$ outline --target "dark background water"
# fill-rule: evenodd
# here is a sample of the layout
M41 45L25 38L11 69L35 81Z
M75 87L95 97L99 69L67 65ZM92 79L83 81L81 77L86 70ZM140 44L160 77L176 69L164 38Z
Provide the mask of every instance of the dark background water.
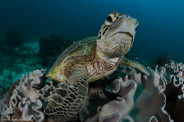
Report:
M111 11L115 11L128 14L138 19L140 24L137 33L134 45L130 53L131 55L147 62L153 61L157 56L162 55L167 55L174 59L178 61L184 61L184 55L183 57L184 47L184 41L183 37L184 33L184 2L177 0L154 0L150 1L146 0L131 0L127 1L123 0L38 0L0 0L0 39L3 40L4 36L7 31L12 30L19 32L26 35L26 41L38 41L40 37L47 36L52 34L61 36L66 39L76 41L83 38L87 36L97 35L98 31L103 23L106 17Z

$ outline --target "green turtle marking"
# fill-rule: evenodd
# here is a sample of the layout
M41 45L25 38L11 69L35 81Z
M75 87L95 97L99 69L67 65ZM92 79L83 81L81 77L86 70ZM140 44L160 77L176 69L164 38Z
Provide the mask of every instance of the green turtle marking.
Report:
M135 37L136 31L137 26L138 28L138 21L134 18L127 15L115 12L111 12L108 16L101 28L99 32L98 37L89 37L78 42L72 45L65 50L59 57L56 61L47 75L51 79L60 82L56 88L54 93L44 112L48 115L53 117L57 120L64 122L65 121L69 121L74 120L75 116L80 110L84 103L87 96L88 90L88 83L92 82L107 76L113 73L121 63L123 65L131 66L139 70L148 75L145 69L140 65L136 63L123 58L125 54L129 51L132 46Z

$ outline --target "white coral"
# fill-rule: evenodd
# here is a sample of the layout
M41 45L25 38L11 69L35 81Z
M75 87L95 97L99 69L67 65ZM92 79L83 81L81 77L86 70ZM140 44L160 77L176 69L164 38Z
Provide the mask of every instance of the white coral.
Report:
M7 109L2 112L7 116L4 116L9 120L13 119L9 116L6 115L12 114L13 114L13 108L17 106L22 113L22 119L25 121L29 121L33 119L34 120L39 122L44 120L44 115L42 111L43 104L42 102L49 97L51 92L53 88L53 85L50 86L46 85L45 84L45 78L44 76L45 70L35 70L28 75L28 74L22 76L18 85L16 86L10 99L9 106L10 107L4 107ZM50 93L46 92L49 91Z

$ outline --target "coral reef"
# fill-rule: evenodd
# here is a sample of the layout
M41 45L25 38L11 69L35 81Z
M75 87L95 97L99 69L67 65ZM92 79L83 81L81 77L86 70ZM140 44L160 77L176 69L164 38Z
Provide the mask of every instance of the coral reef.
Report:
M77 122L96 122L94 121L103 122L117 122L124 121L137 122L160 121L164 122L168 121L173 122L173 121L178 122L184 118L182 114L184 106L184 64L171 61L163 67L156 66L154 70L150 69L151 75L149 76L143 75L137 71L131 68L123 66L119 67L117 71L110 76L105 78L89 84L90 87L87 100L85 104L79 113ZM54 118L48 116L44 114L44 108L51 98L51 96L55 91L56 84L50 80L49 83L45 75L45 70L35 70L27 75L23 75L22 78L15 82L9 90L7 94L0 102L1 116L2 121L8 121L12 120L17 121L27 121L31 122L38 121L50 121L55 122Z
M1 61L3 65L0 66L0 90L5 91L3 92L7 91L8 87L14 82L18 80L22 75L23 74L27 72L32 71L36 68L40 69L43 68L43 67L40 62L40 60L37 54L35 54L33 49L27 47L11 48L7 46L4 46L4 47L0 49L0 63Z
M166 103L167 103L165 107L166 111L170 114L172 119L175 121L180 121L184 119L182 112L183 114L184 102L184 69L184 64L182 63L178 63L171 60L168 64L165 65L166 69L167 75L169 78L168 83L164 92L166 96Z
M89 95L88 100L84 108L81 110L80 117L82 121L91 122L97 121L102 122L118 122L127 120L131 122L136 121L136 122L159 121L178 121L183 119L181 112L183 108L184 103L183 102L184 91L183 90L184 86L183 85L183 74L184 68L182 63L177 63L171 60L170 63L166 64L165 67L158 67L156 66L154 72L151 68L152 75L148 77L141 74L132 69L125 67L123 67L116 72L115 78L112 82L108 79L97 81L96 85L90 88L90 92Z
M27 75L23 75L23 76L19 81L18 83L14 85L14 87L10 89L8 94L6 102L4 101L2 102L6 103L4 107L2 108L3 112L1 113L2 115L2 121L8 120L25 121L42 121L46 118L45 117L42 111L44 105L42 104L48 102L50 95L51 94L52 94L54 88L51 80L49 83L45 84L45 75L44 77L45 70L36 70Z
M156 65L163 66L169 61L169 56L168 55L164 55L162 56L158 56L158 57L155 63Z
M39 51L41 52L35 51L35 48L30 47L32 46L25 45L23 41L24 41L23 37L19 34L13 31L9 31L8 33L7 31L5 42L0 41L0 62L4 65L0 65L0 99L7 92L8 88L24 74L32 71L36 69L40 69L49 67L57 57L59 54L57 56L57 52L58 53L66 48L69 42L65 43L60 37L53 36L48 38L44 38L40 39L40 45L38 45ZM11 46L11 42L12 40L12 45L14 45L13 42L17 42L16 46Z

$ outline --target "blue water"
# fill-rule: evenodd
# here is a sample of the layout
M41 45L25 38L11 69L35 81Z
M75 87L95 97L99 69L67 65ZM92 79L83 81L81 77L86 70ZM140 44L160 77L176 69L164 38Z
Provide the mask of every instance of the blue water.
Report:
M148 62L155 60L156 57L160 55L169 55L173 59L180 61L184 61L184 55L183 57L184 47L184 40L183 35L184 31L184 1L174 0L154 0L150 1L146 0L131 0L127 1L123 0L38 0L0 0L0 39L3 40L5 33L9 30L14 30L23 34L26 35L26 41L34 41L39 40L40 37L47 36L52 34L61 36L66 39L76 41L85 37L93 35L97 35L98 31L103 23L105 18L111 11L115 11L128 14L135 17L139 20L139 28L137 32L136 39L130 54L135 57Z

